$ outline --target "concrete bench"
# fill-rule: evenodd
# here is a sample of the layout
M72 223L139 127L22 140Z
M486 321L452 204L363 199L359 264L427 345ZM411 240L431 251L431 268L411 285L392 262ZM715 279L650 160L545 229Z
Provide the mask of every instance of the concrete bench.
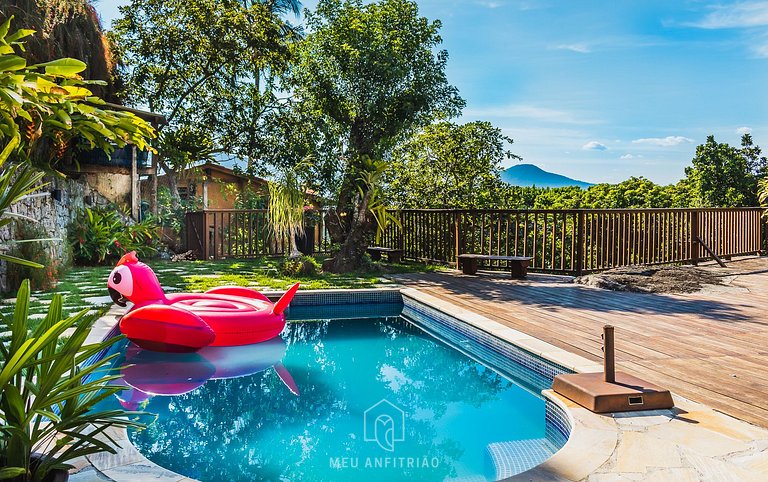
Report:
M508 262L511 272L512 278L525 278L527 274L527 269L533 257L505 256L488 255L474 254L459 254L459 264L464 274L474 274L477 272L479 261L504 261Z
M371 257L372 260L377 261L381 260L381 257L384 252L387 256L387 261L391 263L400 263L402 259L403 251L399 249L390 248L382 247L368 247L367 251Z

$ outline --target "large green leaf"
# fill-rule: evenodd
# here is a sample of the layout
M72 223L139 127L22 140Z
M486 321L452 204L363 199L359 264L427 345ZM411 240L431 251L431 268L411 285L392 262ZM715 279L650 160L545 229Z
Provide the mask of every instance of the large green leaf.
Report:
M0 254L0 260L4 260L8 262L25 266L33 268L43 268L45 267L41 264L20 258L5 254Z
M0 58L0 71L6 72L7 71L17 71L25 68L27 64L25 59L19 56L13 55L2 55Z
M27 473L26 469L22 467L5 467L0 469L0 480L8 479L16 477L23 475Z
M71 77L83 72L88 67L85 63L77 59L69 58L63 58L31 66L36 68L41 67L45 67L45 73L49 75L57 75Z
M14 34L9 35L4 39L9 43L13 42L17 42L22 39L27 37L35 33L35 30L29 29L18 29Z
M18 134L13 137L3 149L0 153L0 165L2 165L8 158L13 151L19 145L21 138Z

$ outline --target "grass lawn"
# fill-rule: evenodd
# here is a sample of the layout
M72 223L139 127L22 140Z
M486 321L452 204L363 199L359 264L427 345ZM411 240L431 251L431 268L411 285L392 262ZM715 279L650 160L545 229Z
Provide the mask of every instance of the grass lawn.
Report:
M394 284L385 273L436 271L443 268L418 264L376 264L382 273L321 274L309 277L288 277L281 275L278 269L279 259L269 258L246 260L191 261L179 262L152 260L148 262L157 275L160 282L166 292L202 292L217 286L230 285L244 286L259 290L284 289L299 281L302 289L357 288L373 288ZM29 307L31 328L36 326L45 315L52 298L57 293L64 295L64 315L69 316L85 309L96 313L109 307L112 303L107 291L107 278L113 266L77 267L70 269L53 290L46 292L34 292ZM7 317L13 314L15 294L7 294L0 302L0 316Z

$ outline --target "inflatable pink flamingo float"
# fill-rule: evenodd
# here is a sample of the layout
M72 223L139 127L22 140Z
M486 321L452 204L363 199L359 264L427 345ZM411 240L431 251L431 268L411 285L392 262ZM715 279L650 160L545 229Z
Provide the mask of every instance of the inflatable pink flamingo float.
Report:
M274 338L282 331L285 325L284 313L299 287L298 283L294 285L274 304L263 294L249 288L228 286L215 288L204 293L193 293L165 294L156 276L149 266L139 261L134 251L123 256L109 275L108 290L113 301L121 306L126 306L127 300L135 304L120 320L120 331L136 345L149 350L165 352L192 352L207 346L234 346L258 343Z

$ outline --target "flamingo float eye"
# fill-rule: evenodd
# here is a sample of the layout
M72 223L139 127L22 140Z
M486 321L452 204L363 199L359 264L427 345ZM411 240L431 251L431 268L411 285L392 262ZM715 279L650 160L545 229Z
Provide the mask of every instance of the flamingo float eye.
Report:
M110 275L108 283L108 287L113 288L123 295L128 297L133 294L133 282L130 270L127 266L119 266L114 269Z

